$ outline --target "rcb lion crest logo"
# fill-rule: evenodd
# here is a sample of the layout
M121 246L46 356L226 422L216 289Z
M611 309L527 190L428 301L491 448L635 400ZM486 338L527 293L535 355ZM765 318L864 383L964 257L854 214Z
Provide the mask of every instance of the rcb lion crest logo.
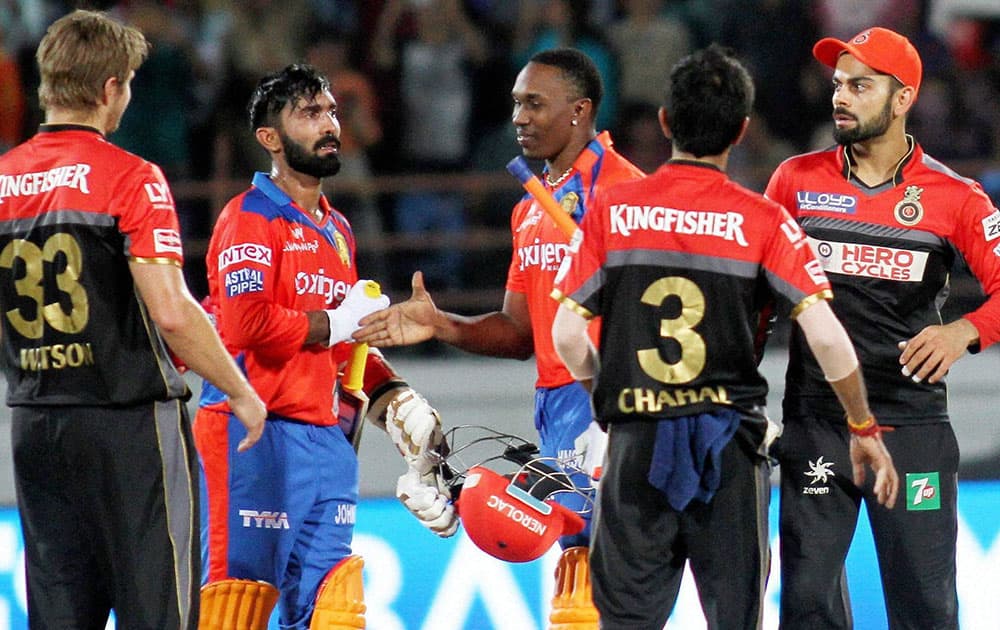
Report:
M923 189L916 186L908 186L905 190L903 199L896 204L894 211L895 219L901 224L905 226L911 226L915 225L922 220L924 212L923 208L919 200L922 193Z
M334 241L340 258L345 267L350 267L350 254L345 237L338 231L334 231Z

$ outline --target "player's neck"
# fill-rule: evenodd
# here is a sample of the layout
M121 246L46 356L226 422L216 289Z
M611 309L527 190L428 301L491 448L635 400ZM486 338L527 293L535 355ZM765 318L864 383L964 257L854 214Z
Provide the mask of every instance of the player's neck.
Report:
M290 197L298 206L312 215L313 211L320 207L319 200L322 193L322 181L317 178L300 173L281 165L273 164L269 175L272 182Z
M904 132L901 128L871 139L861 142L851 144L849 148L854 163L852 169L856 177L864 183L874 186L893 178L901 161L909 154L911 147Z
M567 144L560 153L553 158L545 161L548 168L548 177L550 182L556 181L569 172L580 155L591 141L596 137L596 133L591 126L590 132L577 133Z
M49 108L46 112L44 125L79 125L93 128L103 135L107 135L108 131L106 117L102 113L100 109L88 110L80 110L60 108Z
M725 172L727 167L730 150L729 148L721 154L702 156L698 157L691 153L680 151L674 148L671 157L671 161L679 161L701 163L715 167L721 171Z

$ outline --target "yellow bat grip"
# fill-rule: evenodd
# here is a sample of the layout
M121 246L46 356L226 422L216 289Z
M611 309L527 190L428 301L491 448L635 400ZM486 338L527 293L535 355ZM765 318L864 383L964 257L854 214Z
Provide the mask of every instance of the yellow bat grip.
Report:
M368 351L368 343L355 343L353 347L350 359L348 363L344 388L353 392L358 392L362 390ZM364 291L367 296L375 299L381 295L381 290L380 286L377 282L368 280L365 284Z

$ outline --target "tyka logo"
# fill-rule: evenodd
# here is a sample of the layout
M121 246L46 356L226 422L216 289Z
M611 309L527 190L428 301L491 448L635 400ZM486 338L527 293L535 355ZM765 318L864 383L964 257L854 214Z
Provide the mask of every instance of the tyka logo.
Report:
M288 517L286 512L263 511L240 509L239 514L242 519L242 526L246 528L269 529L289 529Z

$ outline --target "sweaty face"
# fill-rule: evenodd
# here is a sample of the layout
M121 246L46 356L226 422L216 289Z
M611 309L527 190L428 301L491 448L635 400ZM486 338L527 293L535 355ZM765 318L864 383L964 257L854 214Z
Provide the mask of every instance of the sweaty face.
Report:
M561 70L553 66L535 63L530 63L519 73L512 91L513 107L512 120L517 132L517 141L526 157L534 159L554 160L568 145L573 135L572 122L577 101L581 98L575 86L563 78Z
M833 137L841 145L866 141L884 135L894 121L892 79L888 76L877 72L862 63L849 54L843 54L838 62L833 79L834 92L833 97L833 118L834 122Z
M336 102L328 92L320 92L313 101L300 101L291 108L282 113L282 127L277 128L287 163L293 170L317 178L335 175L340 169L339 151L340 147L340 126L336 114Z

